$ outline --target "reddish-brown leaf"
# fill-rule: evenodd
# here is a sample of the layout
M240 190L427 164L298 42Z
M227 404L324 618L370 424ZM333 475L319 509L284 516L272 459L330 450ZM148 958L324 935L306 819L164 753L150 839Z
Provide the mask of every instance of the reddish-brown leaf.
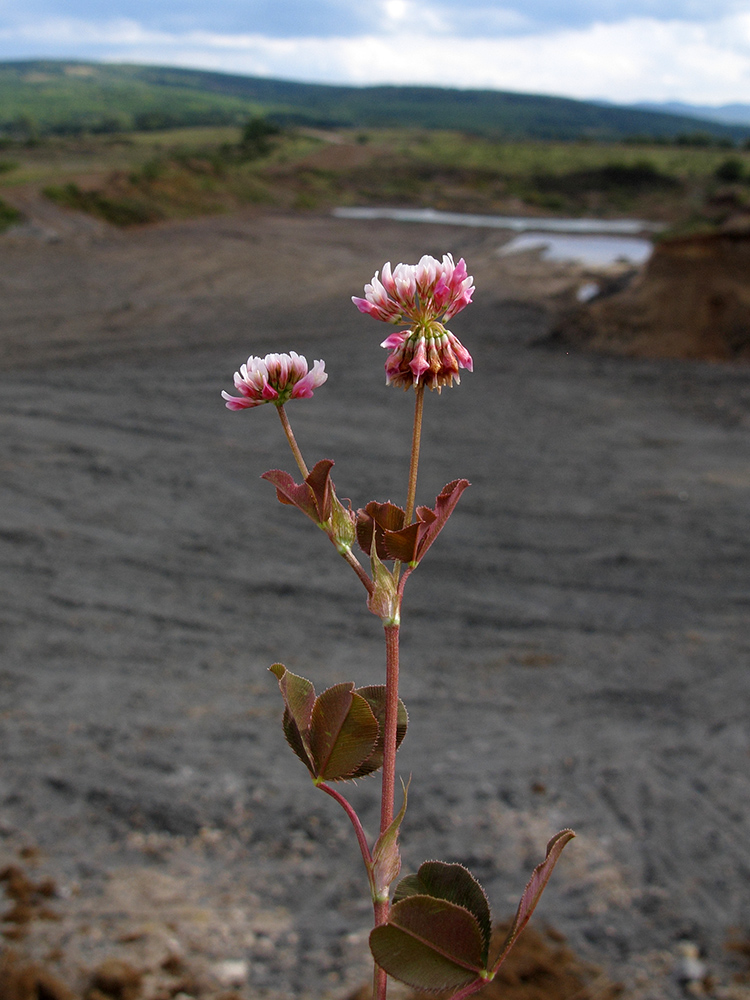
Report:
M512 925L493 967L493 974L497 972L521 932L528 922L544 890L564 847L575 835L572 830L566 829L555 835L548 843L545 860L536 867L525 889Z
M408 897L391 907L388 923L375 928L370 935L370 947L377 964L393 977L417 989L428 990L458 989L476 980L483 973L482 950L482 935L476 918L465 909L447 901L422 895Z
M378 723L379 729L378 739L370 756L363 763L351 777L357 778L365 776L379 769L383 764L385 716L385 695L386 689L384 685L373 685L362 688L358 688L355 693L366 699ZM403 740L407 730L408 722L408 714L404 703L399 699L396 742L397 749Z
M489 904L483 888L466 867L456 863L451 864L439 861L427 861L422 864L416 874L408 876L399 882L394 895L394 903L415 895L427 895L434 898L443 899L468 910L476 919L482 935L482 952L483 964L487 963L487 956L491 935L491 917Z
M378 737L378 723L365 699L355 694L353 683L347 682L327 689L316 699L312 715L309 740L317 775L324 780L339 780L350 777L371 754Z

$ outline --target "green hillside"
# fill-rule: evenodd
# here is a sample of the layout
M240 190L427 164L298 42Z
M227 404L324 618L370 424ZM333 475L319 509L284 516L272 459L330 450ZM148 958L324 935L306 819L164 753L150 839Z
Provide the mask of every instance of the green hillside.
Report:
M750 127L728 125L682 116L560 98L485 90L461 90L430 87L348 87L298 83L195 70L61 61L0 62L0 133L16 138L50 134L101 133L205 125L238 124L261 113L284 125L367 128L414 127L455 130L492 137L551 139L592 139L616 141L636 136L666 139L701 134L728 142L742 141L750 137Z

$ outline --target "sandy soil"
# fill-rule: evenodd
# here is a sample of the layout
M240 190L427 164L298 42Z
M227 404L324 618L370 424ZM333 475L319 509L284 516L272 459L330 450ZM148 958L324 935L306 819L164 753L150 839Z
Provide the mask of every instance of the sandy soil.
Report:
M323 686L341 680L380 683L383 660L379 622L367 613L355 580L320 533L258 478L268 467L292 468L273 408L236 414L223 409L219 394L248 353L293 349L326 361L330 382L289 412L309 462L332 456L339 493L355 501L404 497L411 397L383 386L382 326L358 314L348 300L386 259L414 261L422 252L464 254L477 281L476 303L452 322L477 363L460 387L428 399L419 499L429 502L445 482L462 475L474 484L406 591L403 694L412 718L399 769L413 778L402 841L406 871L430 856L462 861L484 882L499 918L508 916L549 835L565 825L577 830L538 911L584 960L597 962L635 998L682 996L675 965L687 944L698 949L710 978L691 987L725 1000L748 994L724 941L750 929L750 737L748 733L750 561L750 370L717 365L608 358L537 346L550 327L551 305L583 276L526 259L498 258L499 234L459 229L252 214L118 233L54 211L39 224L0 240L0 416L1 704L0 861L57 884L27 925L7 924L24 955L40 957L74 990L83 990L94 967L112 956L143 972L143 996L209 996L236 986L241 997L341 996L366 978L369 913L356 846L334 803L313 788L280 734L280 695L266 667L277 659ZM351 792L369 832L376 828L377 783L367 779Z

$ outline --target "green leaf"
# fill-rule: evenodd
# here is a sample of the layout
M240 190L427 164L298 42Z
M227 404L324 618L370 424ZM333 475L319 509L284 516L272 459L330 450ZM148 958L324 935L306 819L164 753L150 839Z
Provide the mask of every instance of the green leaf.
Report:
M571 829L566 829L555 835L548 843L545 860L535 868L522 896L515 918L501 949L500 953L493 966L493 975L497 972L521 932L528 922L544 890L563 849L569 841L575 837L575 833Z
M482 950L482 962L486 965L492 929L489 903L482 887L474 877L463 865L446 863L439 861L428 861L421 865L417 874L408 876L399 882L394 895L394 903L415 895L423 895L446 900L467 910L474 916L481 931L483 945Z
M354 693L354 683L348 682L327 689L315 701L310 728L309 743L318 778L325 780L339 780L350 777L371 754L378 738L378 724L366 700Z
M364 698L368 703L379 725L379 731L378 738L372 753L352 777L363 777L379 769L383 764L386 697L386 689L384 685L373 685L356 689L355 693ZM408 722L408 714L404 704L399 698L398 707L396 744L397 750L403 740L407 730Z
M407 897L392 907L388 922L375 928L370 934L370 948L377 964L394 978L416 989L432 991L465 987L483 976L484 968L482 957L483 944L481 930L475 917L465 909L447 901L423 895Z

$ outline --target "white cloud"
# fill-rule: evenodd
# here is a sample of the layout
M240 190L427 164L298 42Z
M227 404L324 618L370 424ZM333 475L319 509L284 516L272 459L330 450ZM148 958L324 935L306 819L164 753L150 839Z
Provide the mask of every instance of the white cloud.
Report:
M413 31L413 13L420 7L411 0L383 0L383 33L353 38L272 38L256 33L235 34L200 31L177 33L148 30L132 20L115 20L99 24L56 18L0 32L0 53L19 41L36 44L38 54L187 66L310 81L337 83L404 83L489 88L623 101L678 99L703 104L747 100L750 93L750 13L731 14L710 23L634 18L613 24L594 24L585 28L491 38L451 38L444 35ZM395 31L401 22L409 26Z

